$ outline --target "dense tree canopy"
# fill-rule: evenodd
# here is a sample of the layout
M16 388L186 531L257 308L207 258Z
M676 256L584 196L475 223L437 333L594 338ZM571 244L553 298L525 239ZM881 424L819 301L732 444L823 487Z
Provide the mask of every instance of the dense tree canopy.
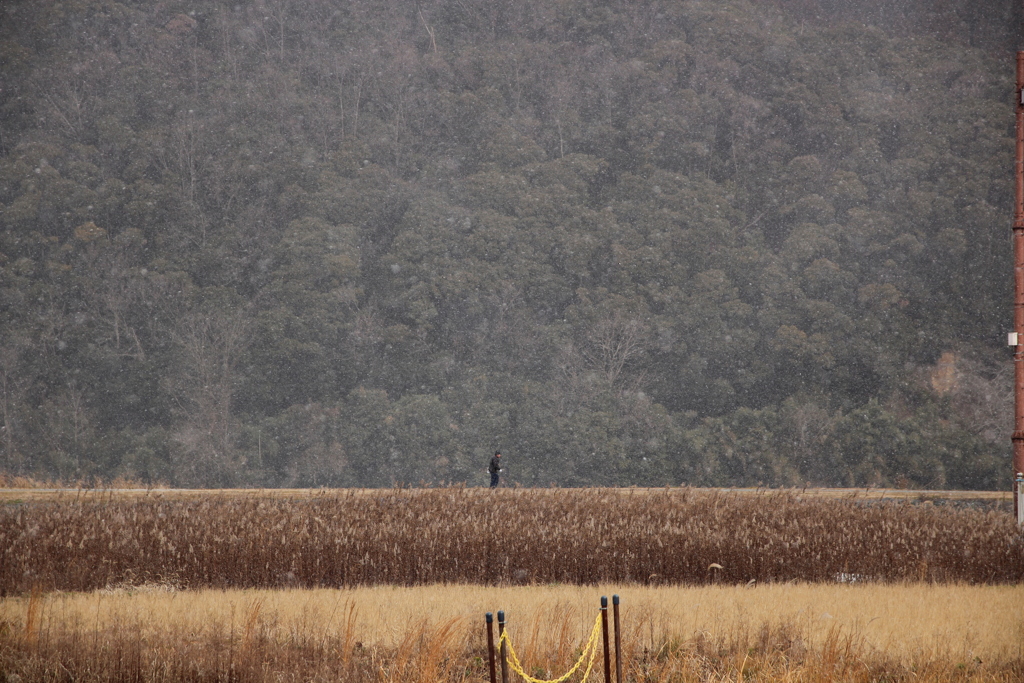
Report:
M0 470L63 479L122 476L185 485L359 485L484 481L488 453L504 449L509 481L525 485L872 485L998 488L1008 476L1010 383L1002 336L1008 324L1013 141L1013 49L1021 3L921 2L750 0L611 3L600 0L248 1L14 0L0 13Z

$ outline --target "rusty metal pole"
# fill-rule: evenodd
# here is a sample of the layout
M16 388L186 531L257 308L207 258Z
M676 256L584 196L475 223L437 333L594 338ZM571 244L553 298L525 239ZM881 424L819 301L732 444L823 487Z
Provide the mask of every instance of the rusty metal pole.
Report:
M493 629L493 613L487 612L485 616L486 622L489 669L489 679L490 683L496 683L495 652Z
M1014 334L1012 340L1014 347L1015 384L1015 420L1012 438L1013 447L1014 511L1015 518L1019 517L1017 473L1024 472L1024 51L1018 51L1016 65L1016 147L1015 170L1015 207L1013 229L1014 272L1015 288L1014 311Z

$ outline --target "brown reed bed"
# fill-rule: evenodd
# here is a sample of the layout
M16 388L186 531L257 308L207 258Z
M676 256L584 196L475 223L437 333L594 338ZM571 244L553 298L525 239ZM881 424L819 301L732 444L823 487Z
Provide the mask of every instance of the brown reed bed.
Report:
M1019 583L1024 575L1024 538L1008 514L997 511L892 501L872 503L802 497L795 493L741 495L684 488L634 492L589 489L497 490L446 488L349 493L329 492L303 499L278 499L259 495L165 500L157 494L134 499L69 498L53 502L10 505L0 509L0 595L24 593L31 589L83 591L123 584L162 583L188 588L331 587L383 584L411 585L458 583L494 585L512 583L595 583L681 584L766 582L903 581L990 583Z

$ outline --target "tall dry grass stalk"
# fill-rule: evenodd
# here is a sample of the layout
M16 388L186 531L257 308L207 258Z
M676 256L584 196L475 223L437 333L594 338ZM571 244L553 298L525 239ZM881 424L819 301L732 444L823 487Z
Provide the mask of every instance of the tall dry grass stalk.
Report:
M311 498L284 500L260 495L167 500L158 493L134 500L83 498L0 507L0 596L21 593L38 584L49 590L88 590L116 585L159 582L193 588L339 587L380 584L418 585L439 583L518 584L627 582L651 585L841 580L1014 583L1024 580L1024 538L1007 513L927 504L861 502L801 497L795 493L744 495L688 489L624 492L616 490L489 490L450 488L350 493L331 492Z
M37 641L40 627L42 604L42 591L38 586L34 586L30 594L25 612L26 614L24 623L23 636L26 646L30 648L35 646Z
M490 588L481 586L381 587L343 590L219 591L124 590L81 594L55 593L0 600L0 672L14 672L27 681L61 677L87 681L154 680L344 680L388 683L400 681L485 681L487 676L483 613L505 609L509 632L528 672L548 679L563 673L575 660L593 622L600 594L623 595L622 639L627 680L666 683L673 681L1001 681L1024 681L1024 615L1015 607L1024 604L1024 586L842 585L793 584L752 587L543 586ZM34 619L34 642L21 637Z

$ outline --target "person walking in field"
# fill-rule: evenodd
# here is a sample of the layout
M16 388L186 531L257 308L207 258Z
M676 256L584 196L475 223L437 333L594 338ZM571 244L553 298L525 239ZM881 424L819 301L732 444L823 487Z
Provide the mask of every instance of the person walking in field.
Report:
M488 469L491 477L490 482L490 488L495 488L499 485L500 473L502 472L501 461L501 455L500 451L496 451L490 462Z

